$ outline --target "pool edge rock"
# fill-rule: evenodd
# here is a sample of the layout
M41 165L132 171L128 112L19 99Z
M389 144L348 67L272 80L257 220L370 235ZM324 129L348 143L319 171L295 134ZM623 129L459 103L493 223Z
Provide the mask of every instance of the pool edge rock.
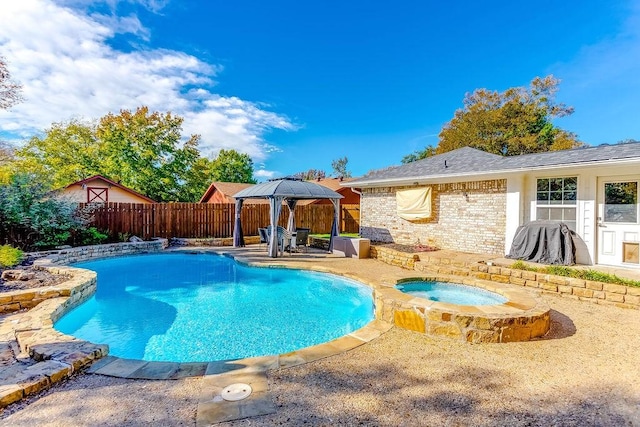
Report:
M3 378L0 387L0 408L20 400L30 395L37 393L66 378L100 358L108 354L108 346L83 341L56 331L52 324L67 311L88 299L96 292L96 273L83 269L60 266L62 267L45 267L53 273L70 275L70 279L50 289L12 291L11 297L35 302L38 295L50 297L39 301L37 305L28 311L13 314L10 324L11 329L6 338L12 333L17 347L14 351L14 356L28 355L32 362L22 365L16 364L13 374Z

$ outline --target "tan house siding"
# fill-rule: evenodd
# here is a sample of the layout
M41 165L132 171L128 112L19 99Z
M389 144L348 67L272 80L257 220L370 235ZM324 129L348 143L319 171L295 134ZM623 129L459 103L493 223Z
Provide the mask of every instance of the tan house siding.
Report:
M92 182L86 189L79 185L75 185L64 189L62 193L64 197L71 201L81 203L88 203L88 188L106 188L108 192L108 202L123 203L149 203L148 201L138 197L117 187L113 187L109 188L106 184L98 182Z
M424 220L408 221L396 216L396 190L413 187L363 188L361 200L361 232L364 237L377 241L411 244L417 243L434 245L440 248L466 252L504 254L505 244L504 240L506 225L506 179L495 180L464 182L432 185L432 217Z

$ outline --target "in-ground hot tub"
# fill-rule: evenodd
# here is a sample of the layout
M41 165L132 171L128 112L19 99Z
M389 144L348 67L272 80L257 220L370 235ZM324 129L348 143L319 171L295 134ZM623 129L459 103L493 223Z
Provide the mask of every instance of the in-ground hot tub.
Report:
M391 322L400 327L433 336L443 336L474 343L525 341L542 336L548 332L550 325L550 308L542 299L526 290L494 282L471 278L428 277L424 278L409 278L376 290L376 317ZM464 291L465 297L472 296L489 297L489 300L477 301L465 300L461 303L455 303L449 298L445 301L438 301L438 296L429 298L428 292L434 288L433 283L438 283L437 288L459 294ZM418 296L410 292L417 292Z
M418 281L404 282L395 286L397 289L404 293L438 302L445 302L460 305L471 305L475 306L482 305L491 305L502 304L508 301L505 297L499 294L479 288L461 284L430 280L420 280Z

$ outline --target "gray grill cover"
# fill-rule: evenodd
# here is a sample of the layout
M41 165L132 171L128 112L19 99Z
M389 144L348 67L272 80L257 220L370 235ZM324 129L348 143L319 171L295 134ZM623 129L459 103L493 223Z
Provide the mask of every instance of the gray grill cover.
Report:
M509 253L508 258L530 261L544 264L571 265L575 264L575 248L572 236L573 232L568 227L565 223L550 221L533 221L529 223L518 227Z

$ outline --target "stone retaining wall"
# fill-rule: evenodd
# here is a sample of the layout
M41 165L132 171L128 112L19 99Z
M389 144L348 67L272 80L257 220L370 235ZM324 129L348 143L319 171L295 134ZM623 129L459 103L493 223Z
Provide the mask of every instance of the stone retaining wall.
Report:
M387 247L372 245L370 248L370 257L381 261L388 264L398 266L406 269L415 270L415 263L421 259L417 254L404 253Z
M168 240L163 238L157 238L151 241L131 242L107 244L76 247L54 251L50 251L42 253L33 253L29 254L30 257L35 258L34 265L44 266L53 265L61 265L93 259L120 256L139 254L160 252L168 247Z
M420 272L459 276L471 276L500 283L507 283L520 286L537 289L543 292L558 294L562 296L602 304L610 304L625 308L640 309L640 288L587 280L514 269L503 266L492 265L482 262L466 262L445 257L433 255L428 252L421 254L410 254L379 246L372 246L370 253L372 258L376 258L385 263Z
M508 268L504 267L479 264L471 267L471 274L477 278L486 279L497 282L513 284L526 287L538 289L544 292L559 294L566 297L594 302L601 304L610 304L625 308L640 309L640 287L634 287L547 274Z

